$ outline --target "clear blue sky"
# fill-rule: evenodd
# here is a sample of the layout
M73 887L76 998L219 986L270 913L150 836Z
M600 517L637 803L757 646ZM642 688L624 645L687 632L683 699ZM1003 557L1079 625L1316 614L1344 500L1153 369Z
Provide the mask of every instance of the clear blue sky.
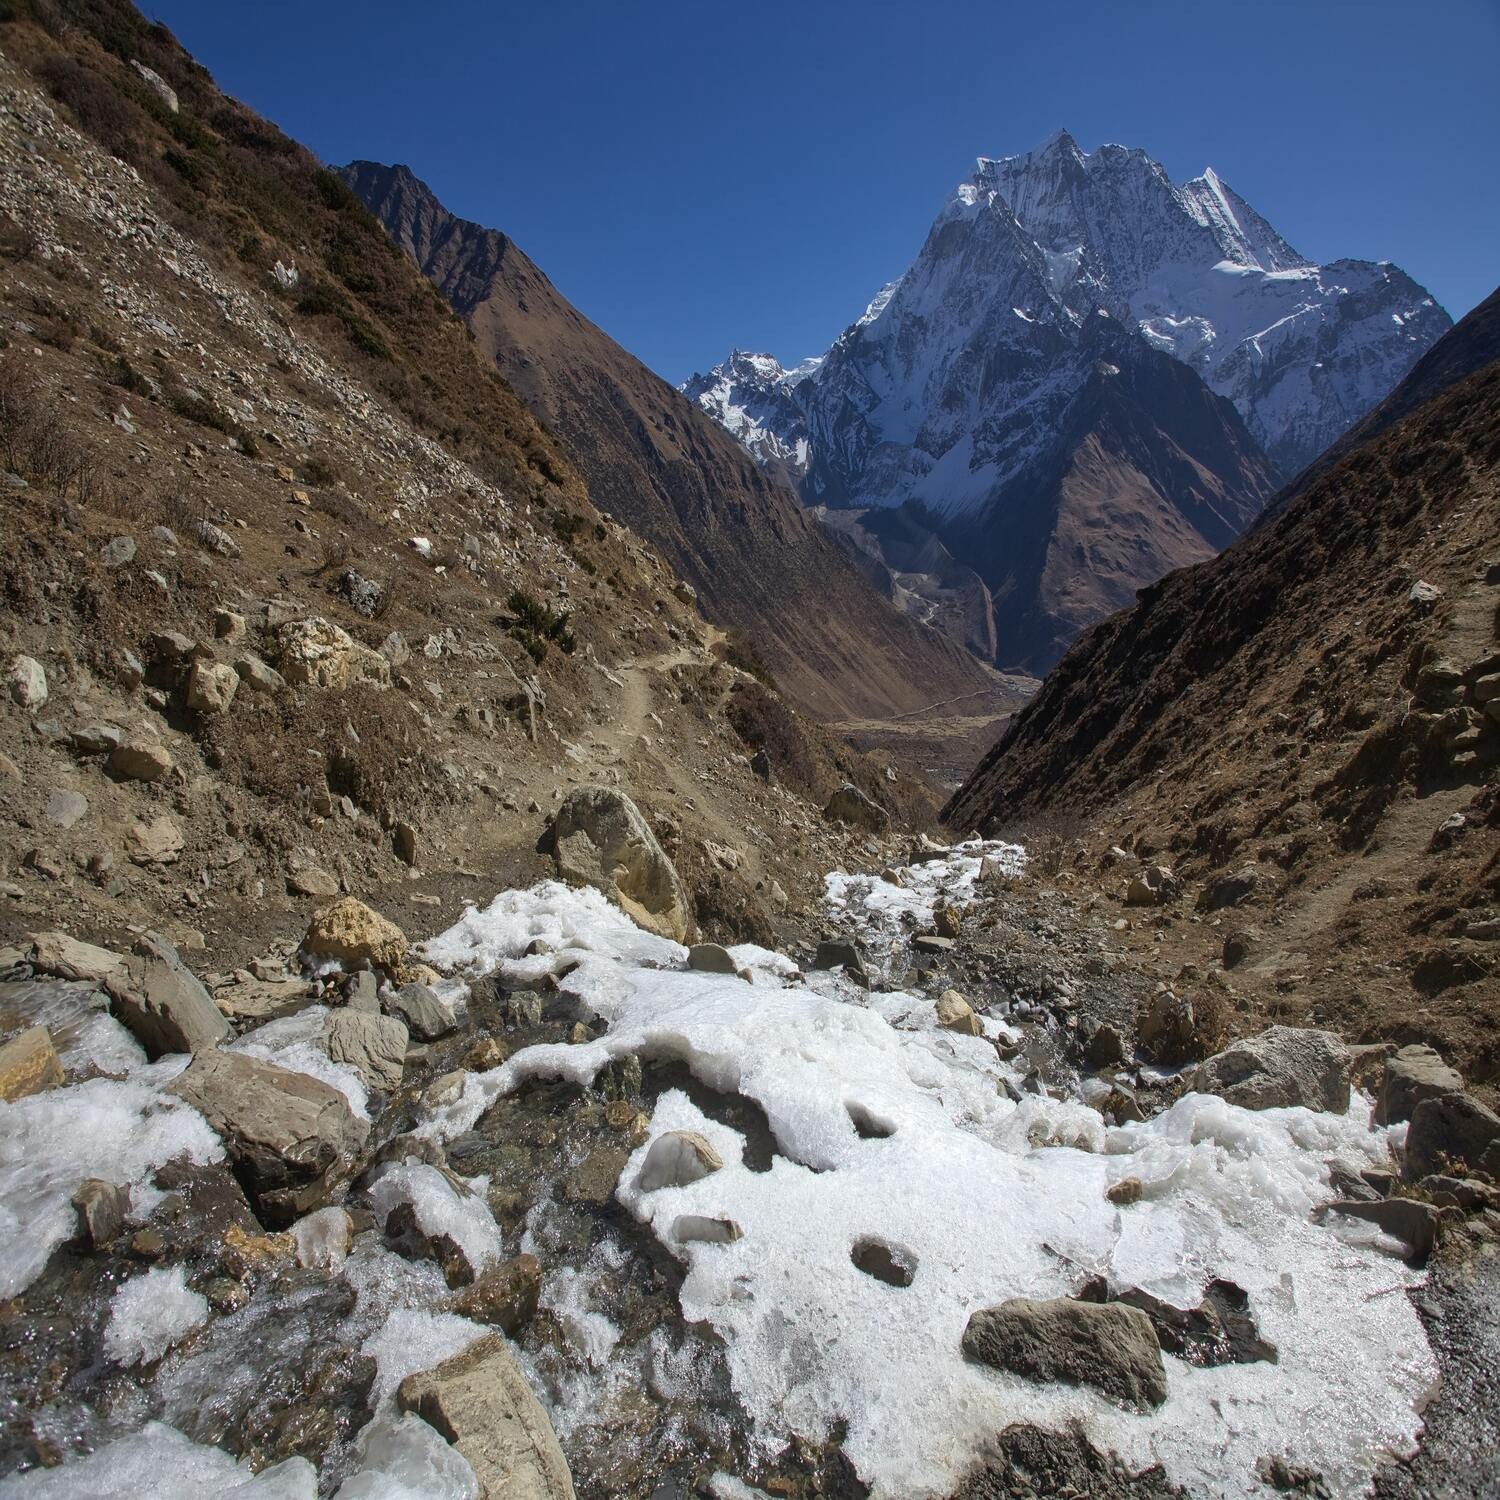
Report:
M1065 6L946 0L764 0L750 7L695 0L530 0L526 4L358 0L145 0L146 13L168 24L222 84L334 164L358 157L408 163L455 212L507 231L583 312L674 383L740 345L792 361L823 350L880 285L907 266L937 209L976 156L1022 152L1065 125L1086 149L1109 140L1146 148L1179 180L1211 165L1306 255L1396 260L1458 317L1500 282L1500 0L1262 0L1256 4L1083 0Z

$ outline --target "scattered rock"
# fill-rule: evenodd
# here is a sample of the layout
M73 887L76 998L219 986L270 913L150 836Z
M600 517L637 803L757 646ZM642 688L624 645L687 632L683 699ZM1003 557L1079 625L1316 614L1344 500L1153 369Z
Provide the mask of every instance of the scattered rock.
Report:
M149 822L137 821L130 825L125 838L126 853L132 862L141 865L157 865L175 863L185 845L185 838L177 819L164 813Z
M687 963L688 969L721 974L734 974L738 972L738 967L732 957L723 946L713 943L699 943L689 949Z
M889 816L886 811L853 784L845 783L833 793L824 809L823 815L826 820L840 822L864 829L877 835L885 833L889 825Z
M448 1304L454 1313L477 1322L500 1328L513 1338L536 1313L542 1282L541 1263L531 1255L524 1253L488 1269Z
M1416 1264L1424 1263L1436 1242L1441 1216L1440 1210L1434 1204L1401 1197L1370 1200L1337 1200L1327 1205L1319 1214L1337 1213L1376 1224L1381 1230L1407 1246L1409 1259Z
M385 689L391 685L391 664L386 657L356 642L340 627L318 616L287 622L277 632L280 671L289 683L339 691L363 684Z
M230 707L240 683L240 678L234 668L228 665L200 660L194 662L187 679L185 696L188 707L195 712L207 716L224 713Z
M516 1365L501 1334L490 1335L434 1369L407 1377L398 1388L397 1405L404 1412L414 1412L438 1431L471 1465L480 1483L481 1494L499 1500L575 1500L569 1471L547 1416Z
M198 1053L187 1070L167 1089L199 1110L223 1139L243 1185L254 1201L262 1221L281 1228L316 1208L348 1182L368 1138L369 1125L355 1116L341 1093L317 1079L254 1058L210 1048Z
M1446 1064L1435 1050L1423 1044L1414 1044L1402 1048L1385 1062L1383 1080L1375 1105L1373 1117L1375 1123L1384 1125L1410 1120L1416 1107L1425 1099L1463 1091L1464 1081L1460 1074Z
M699 1180L722 1167L722 1159L708 1140L698 1132L676 1130L667 1132L657 1138L646 1153L639 1173L638 1186L644 1191L683 1186Z
M354 897L345 897L315 912L302 941L301 950L311 960L332 959L345 968L356 968L367 965L393 971L400 966L409 945L400 928Z
M64 829L71 828L89 812L89 803L85 795L70 789L57 789L51 793L44 810L47 821Z
M435 1041L452 1033L456 1028L456 1023L434 992L425 984L411 983L386 996L383 1004L387 1014L399 1017L414 1037L423 1042Z
M45 671L39 662L27 655L18 655L12 659L7 676L7 685L11 699L21 707L33 712L40 710L48 701L48 685Z
M1208 884L1200 894L1196 904L1199 911L1211 912L1241 904L1255 893L1262 873L1256 865L1248 865L1232 873L1219 876Z
M392 1016L378 1015L344 1007L329 1013L325 1020L321 1042L332 1061L350 1066L370 1088L391 1092L401 1085L408 1042L408 1029L402 1021Z
M215 609L212 619L214 635L218 639L230 644L236 643L245 637L248 628L246 618L243 614L225 608Z
M230 534L225 529L203 518L193 528L194 537L206 550L218 556L235 559L241 555L241 549Z
M1168 1386L1157 1335L1149 1317L1138 1309L1114 1303L1090 1303L1061 1298L1042 1301L1019 1298L971 1314L961 1342L965 1357L1036 1380L1088 1385L1117 1400L1136 1407L1157 1407L1167 1400Z
M1500 1117L1471 1096L1463 1093L1444 1093L1421 1100L1413 1110L1405 1142L1404 1176L1413 1181L1456 1167L1481 1169L1500 1181Z
M1349 1051L1332 1032L1275 1026L1257 1036L1234 1043L1202 1064L1193 1075L1191 1086L1197 1091L1216 1094L1241 1107L1256 1109L1298 1106L1335 1113L1347 1112L1349 1101Z
M937 935L944 938L956 940L960 935L962 919L959 909L951 904L939 903L934 908L934 928Z
M1105 1022L1094 1026L1089 1032L1084 1047L1085 1062L1092 1068L1099 1069L1116 1067L1125 1061L1127 1054L1125 1038L1114 1025Z
M152 782L157 781L173 769L173 760L166 748L156 740L137 733L127 735L110 751L106 763L107 769L115 775L124 779Z
M856 1268L875 1279L893 1287L906 1288L912 1284L917 1270L917 1260L913 1253L904 1247L873 1237L865 1237L856 1242L851 1251L850 1259Z
M174 946L161 935L148 932L136 943L134 953L104 980L115 1016L130 1030L152 1058L169 1053L195 1052L214 1045L229 1035L229 1024L201 984L181 960Z
M1165 989L1153 996L1138 1017L1136 1027L1139 1044L1145 1053L1163 1067L1176 1067L1202 1059L1223 1041L1224 1026L1221 1007L1205 999L1200 1002Z
M934 955L950 953L954 946L954 940L934 933L922 933L913 937L911 943L912 948L919 953Z
M248 690L256 693L269 696L281 693L286 689L286 680L258 656L250 652L242 652L234 662L234 669Z
M939 1026L944 1029L975 1037L983 1035L981 1023L967 1000L955 990L947 989L942 992L936 1001L935 1012Z
M820 940L812 965L813 970L828 970L842 968L847 977L862 985L868 985L869 978L862 952L856 943L848 940Z
M409 866L416 866L418 862L418 837L414 826L406 822L397 822L392 830L393 848L396 857Z
M0 1047L0 1100L12 1102L61 1086L65 1082L63 1069L46 1027L39 1025L24 1030Z
M288 873L286 880L288 891L292 894L315 897L333 897L339 894L339 882L330 872L318 866L303 866Z
M1181 885L1170 869L1159 865L1146 865L1131 880L1127 888L1125 899L1126 905L1137 906L1163 905L1178 899L1181 894Z
M568 794L539 847L552 854L560 876L571 882L595 886L617 903L641 927L679 942L687 942L692 932L691 904L677 872L631 798L616 789L586 786Z
M133 538L127 535L122 535L111 540L100 549L99 556L100 562L105 568L114 569L127 565L135 559L137 551L137 545Z
M103 1179L92 1178L83 1182L73 1194L71 1202L77 1216L77 1238L90 1250L102 1249L122 1234L129 1211L131 1198L129 1188Z
M40 972L67 979L101 983L125 962L123 955L77 940L59 930L30 934L31 944L28 961Z

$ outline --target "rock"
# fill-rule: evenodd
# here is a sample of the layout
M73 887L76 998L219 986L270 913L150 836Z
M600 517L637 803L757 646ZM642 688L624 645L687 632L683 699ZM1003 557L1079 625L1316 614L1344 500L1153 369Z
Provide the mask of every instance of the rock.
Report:
M99 556L100 562L105 568L114 569L127 565L135 559L137 551L137 545L132 537L123 535L113 539L100 549Z
M241 554L241 549L227 530L203 518L193 528L193 535L200 545L213 554L227 558L238 558Z
M1195 1003L1191 998L1162 990L1148 1001L1136 1024L1137 1038L1142 1049L1152 1060L1165 1067L1176 1067L1201 1059L1223 1040L1223 1031L1217 1010L1206 1001Z
M1374 1123L1384 1125L1410 1120L1416 1107L1425 1099L1463 1091L1464 1081L1460 1074L1446 1064L1435 1050L1423 1044L1413 1044L1402 1048L1385 1062L1383 1079L1373 1114Z
M377 1014L381 1011L378 995L379 986L375 975L367 970L361 970L350 977L345 987L344 996L345 1004L351 1009Z
M983 1035L980 1021L967 1000L954 989L943 990L935 1003L935 1012L939 1026L944 1029L975 1037Z
M79 980L100 983L122 966L125 960L123 955L75 939L60 931L49 931L31 934L31 947L27 960L40 972L71 980Z
M885 832L889 825L889 814L852 783L845 783L833 793L823 811L824 818L862 828L877 835Z
M131 1197L129 1188L103 1179L92 1178L83 1182L73 1194L71 1202L77 1216L77 1237L90 1251L106 1247L122 1233L130 1207Z
M680 1215L674 1220L671 1233L674 1240L679 1244L698 1243L733 1243L744 1237L739 1225L733 1220L696 1215Z
M247 633L247 620L243 614L224 608L214 610L212 619L214 636L218 639L230 644L240 641Z
M401 1085L408 1042L408 1029L402 1021L392 1016L375 1015L346 1007L331 1011L325 1020L321 1041L323 1049L333 1061L351 1067L370 1088L392 1092Z
M1106 1199L1117 1206L1128 1206L1140 1201L1144 1190L1141 1180L1131 1175L1111 1185L1106 1191Z
M712 943L700 943L691 947L688 952L687 967L692 970L722 974L736 974L738 967L732 957L723 946Z
M547 1417L513 1360L502 1335L492 1334L434 1369L406 1377L397 1391L398 1409L416 1414L439 1432L472 1466L483 1494L491 1500L575 1500L567 1465Z
M408 949L407 939L398 927L355 898L345 897L315 912L302 941L301 950L310 960L332 959L344 967L352 969L368 965L393 971L399 967Z
M337 897L339 890L338 880L328 871L316 866L305 866L289 872L286 878L287 890L293 894L316 897Z
M763 747L756 750L750 761L750 768L753 774L763 781L769 783L773 778L773 767L769 756Z
M387 1014L399 1017L414 1037L423 1042L435 1041L450 1034L456 1029L456 1023L444 1005L427 985L414 983L403 986L385 998L384 1005Z
M124 779L152 782L158 780L173 769L173 760L166 748L154 739L138 733L133 733L126 736L108 755L106 767L113 774Z
M1133 1287L1110 1297L1105 1279L1098 1278L1079 1293L1087 1300L1127 1306L1145 1313L1153 1324L1161 1349L1201 1368L1233 1363L1280 1362L1277 1347L1261 1338L1245 1289L1222 1278L1210 1281L1197 1308L1182 1309Z
M469 1286L452 1299L449 1305L452 1312L477 1322L500 1328L513 1338L536 1313L542 1282L542 1269L539 1261L531 1255L524 1253L488 1269Z
M17 655L12 659L7 676L8 691L12 700L24 709L33 712L40 710L48 701L48 685L45 671L39 662L27 655Z
M394 669L408 664L411 659L411 649L401 633L393 631L387 635L380 648L380 652Z
M123 738L123 731L115 725L106 723L95 723L72 730L69 736L70 746L80 754L106 754L120 744Z
M564 1197L568 1202L600 1206L610 1202L629 1155L627 1151L615 1146L599 1146L588 1153L580 1163L569 1172L564 1182Z
M1164 905L1179 898L1181 892L1180 883L1168 868L1158 865L1146 865L1130 881L1125 898L1126 905L1137 906Z
M234 668L228 665L200 660L194 662L188 676L185 693L187 705L194 712L207 716L221 714L229 708L239 687L240 679Z
M190 637L173 630L161 630L152 634L148 642L148 652L154 660L172 665L185 665L197 654L197 643Z
M45 1026L39 1025L24 1030L0 1047L0 1100L12 1102L61 1086L65 1081L64 1072Z
M255 693L266 695L277 695L286 689L286 680L258 656L250 652L243 652L234 661L234 669L246 688Z
M254 1058L210 1048L198 1053L187 1070L166 1089L198 1109L223 1139L242 1185L253 1199L261 1220L276 1229L315 1209L348 1183L368 1137L369 1125L355 1116L341 1093L317 1079Z
M213 992L214 1003L222 1013L234 1020L259 1023L275 1018L293 1014L314 1002L313 987L305 980L290 978L282 981L250 980L222 986Z
M1421 579L1412 584L1407 594L1408 601L1423 608L1429 608L1442 598L1443 590L1439 587Z
M1242 930L1234 930L1225 935L1221 952L1221 961L1226 969L1234 968L1248 956L1252 947L1252 940L1249 934Z
M623 793L613 788L583 787L568 794L543 840L544 852L551 852L560 875L571 883L593 885L613 900L641 927L679 942L687 942L692 934L691 904L677 872L634 803Z
M912 948L919 953L931 955L939 955L951 952L954 946L954 940L934 933L916 934L911 941Z
M64 829L71 828L89 812L88 798L73 790L60 788L52 792L43 812L48 822Z
M1199 911L1210 912L1241 904L1254 893L1260 881L1261 873L1256 865L1248 865L1235 872L1217 877L1202 890L1196 904Z
M465 1070L473 1072L486 1072L503 1065L509 1055L509 1049L499 1037L485 1036L476 1040L465 1054L461 1064Z
M340 627L319 616L289 622L281 626L277 634L280 670L289 683L339 691L360 684L387 689L391 683L391 664L386 657L356 642Z
M1168 1386L1157 1335L1149 1316L1138 1309L1115 1303L1090 1303L1061 1298L1042 1301L1020 1297L971 1314L961 1342L964 1357L1035 1380L1088 1385L1117 1400L1136 1407L1157 1407L1167 1400Z
M847 977L862 985L868 985L868 976L862 952L856 943L847 940L820 940L812 965L813 971L842 968Z
M722 1159L708 1140L698 1132L675 1130L657 1137L647 1152L640 1169L637 1186L644 1191L654 1191L662 1188L683 1186L701 1179L723 1167Z
M1116 1067L1125 1061L1127 1054L1125 1038L1114 1025L1106 1022L1095 1026L1088 1035L1084 1048L1085 1061L1092 1068L1099 1069Z
M1336 1200L1319 1211L1320 1215L1332 1212L1374 1223L1385 1233L1403 1242L1408 1248L1408 1258L1418 1265L1426 1260L1436 1242L1441 1216L1440 1210L1434 1204L1400 1197L1372 1200Z
M1413 1181L1457 1167L1482 1169L1500 1181L1500 1117L1469 1095L1457 1092L1436 1095L1420 1101L1413 1110L1406 1138L1404 1176Z
M174 863L186 844L181 827L174 817L164 814L148 822L136 821L130 825L125 838L126 853L132 862L141 865L156 865Z
M1349 1052L1342 1042L1330 1032L1275 1026L1257 1036L1240 1041L1205 1061L1192 1076L1191 1087L1200 1092L1217 1094L1234 1104L1251 1109L1298 1106L1341 1114L1347 1111L1349 1102Z
M416 829L408 822L397 822L392 831L393 849L397 858L409 866L416 866L418 862L418 841Z
M949 904L940 903L934 907L934 928L937 935L944 938L956 940L960 936L962 918L959 909Z
M229 1035L229 1024L196 977L185 967L172 944L158 934L148 932L136 943L133 955L104 980L116 1018L128 1028L153 1059L167 1053L195 1052L214 1045Z
M923 832L908 849L905 864L914 865L942 859L952 852L950 846L934 841Z

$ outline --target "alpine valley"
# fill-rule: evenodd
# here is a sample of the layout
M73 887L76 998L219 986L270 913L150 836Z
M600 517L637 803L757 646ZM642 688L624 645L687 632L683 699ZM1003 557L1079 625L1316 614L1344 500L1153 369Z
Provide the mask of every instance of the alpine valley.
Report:
M940 614L954 637L1003 665L1045 671L1078 633L1172 569L1211 556L1245 530L1271 495L1382 400L1451 323L1424 288L1392 264L1343 259L1319 266L1296 251L1212 170L1177 186L1145 151L1108 144L1086 153L1062 130L1032 153L979 162L938 214L914 263L876 297L826 354L785 371L770 355L738 353L683 388L770 472L796 482L807 505L856 514L834 525L869 572L887 571L929 619ZM972 568L959 610L932 607L932 579L919 583L883 541L891 527L870 513L896 509L908 515L897 529L909 553L911 526L920 525ZM975 629L972 606L980 585L989 592L992 620Z

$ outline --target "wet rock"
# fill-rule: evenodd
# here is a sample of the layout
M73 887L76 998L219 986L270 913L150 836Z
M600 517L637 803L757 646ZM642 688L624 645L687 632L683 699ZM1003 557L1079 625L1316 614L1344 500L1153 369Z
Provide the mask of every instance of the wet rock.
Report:
M109 754L106 761L107 770L121 779L151 782L159 780L173 769L174 762L166 748L156 740L140 733L133 733L126 736Z
M82 1183L73 1194L71 1202L77 1216L77 1238L87 1249L96 1250L107 1246L123 1232L131 1201L129 1187L92 1177Z
M867 1237L856 1242L851 1252L851 1263L865 1274L888 1285L899 1288L909 1287L914 1280L917 1268L916 1256L903 1246L895 1245L874 1237Z
M75 939L59 930L31 934L31 948L27 960L40 972L71 980L100 983L124 964L124 955Z
M1384 1232L1406 1245L1409 1259L1416 1264L1424 1263L1435 1244L1442 1213L1434 1204L1400 1197L1373 1200L1375 1201L1340 1199L1328 1204L1319 1214L1337 1213L1376 1224Z
M736 1242L743 1237L743 1231L734 1220L696 1215L680 1215L674 1221L672 1228L672 1237L678 1244L699 1243L712 1243L723 1244Z
M12 1102L61 1086L65 1082L64 1072L46 1027L39 1025L24 1030L0 1047L0 1100Z
M1036 1380L1088 1385L1117 1400L1136 1407L1157 1407L1165 1401L1169 1390L1157 1335L1149 1317L1138 1309L1117 1304L1081 1302L1063 1298L1040 1301L1020 1297L971 1314L961 1343L966 1358Z
M116 1018L130 1030L152 1058L168 1053L194 1052L217 1043L229 1035L230 1025L202 985L181 960L174 946L160 934L146 933L137 941L133 954L104 980Z
M935 1012L939 1027L970 1036L981 1036L983 1032L980 1020L966 999L955 990L947 989L941 993L935 1004Z
M560 875L571 883L592 885L609 897L633 920L646 929L679 942L687 942L692 933L691 904L677 872L633 801L615 788L583 787L569 793L543 838L540 849L552 855Z
M1217 877L1202 890L1196 903L1198 911L1209 912L1239 905L1252 896L1260 883L1261 873L1256 865L1247 865L1237 871Z
M349 1008L370 1013L379 1013L380 1007L378 992L379 984L375 975L369 970L361 970L350 976L344 987L344 1001Z
M446 1438L471 1465L485 1495L497 1500L574 1500L574 1490L567 1466L547 1416L509 1353L503 1336L493 1334L432 1370L407 1377L398 1388L398 1409L417 1414Z
M1080 1291L1081 1298L1139 1309L1151 1319L1161 1349L1194 1365L1208 1367L1232 1363L1279 1362L1277 1347L1261 1338L1245 1290L1232 1282L1216 1279L1209 1283L1197 1308L1180 1309L1134 1287L1111 1295L1101 1278Z
M344 1007L333 1011L326 1017L321 1039L322 1047L333 1061L351 1067L370 1088L392 1092L401 1085L408 1042L408 1027L396 1017L368 1013Z
M240 684L240 679L234 668L228 665L200 660L194 663L187 678L185 697L188 708L201 715L210 716L224 713L230 707Z
M289 683L340 691L362 684L384 689L391 684L391 664L383 655L357 643L340 627L319 616L284 623L277 632L279 670Z
M1196 1091L1216 1094L1237 1105L1251 1109L1298 1106L1335 1113L1346 1113L1349 1103L1349 1053L1343 1043L1331 1032L1276 1026L1254 1037L1237 1042L1199 1066L1190 1083Z
M588 1153L579 1164L570 1171L564 1181L563 1192L565 1199L571 1203L601 1206L610 1201L630 1153L623 1148L612 1146L599 1146Z
M213 991L213 1000L219 1010L233 1020L257 1023L293 1014L313 1003L315 998L312 987L308 982L298 979L276 981L251 979L222 986Z
M1419 1102L1413 1112L1406 1136L1404 1174L1408 1180L1415 1180L1459 1166L1487 1171L1491 1176L1500 1179L1500 1117L1466 1093L1444 1093Z
M39 662L27 655L17 655L11 661L7 675L7 686L10 699L24 709L33 712L39 711L47 702L49 693L45 671Z
M171 864L177 860L185 846L185 837L179 823L171 815L163 814L148 822L134 821L127 830L125 841L126 853L133 863L144 866Z
M441 1230L430 1229L423 1224L420 1208L410 1200L397 1203L387 1214L384 1226L384 1236L387 1246L404 1257L413 1261L430 1260L440 1268L449 1287L454 1289L468 1286L475 1281L477 1270L457 1240Z
M210 1049L197 1053L190 1067L167 1089L199 1110L223 1139L239 1177L265 1223L282 1226L318 1207L348 1182L369 1135L369 1125L355 1116L341 1093L319 1080L247 1056Z
M383 1003L386 1013L399 1018L417 1039L424 1042L436 1041L456 1030L456 1023L434 992L426 985L414 982L386 995Z
M1414 1044L1402 1048L1385 1062L1383 1078L1372 1116L1376 1124L1391 1124L1411 1119L1416 1106L1426 1099L1463 1091L1465 1081L1458 1072L1444 1063L1440 1055L1428 1045Z
M878 835L884 833L889 825L889 814L857 787L850 783L845 783L834 792L825 806L823 815L826 820L842 822Z
M1132 906L1146 906L1163 905L1179 899L1181 892L1181 885L1171 870L1161 865L1145 865L1131 880L1127 888L1125 899L1126 904Z
M868 985L869 978L862 952L856 943L844 940L824 940L819 942L812 965L813 970L828 970L842 968L847 977L862 985Z
M677 1130L664 1133L653 1142L642 1163L637 1184L644 1192L685 1185L700 1180L723 1166L722 1159L709 1141L698 1132Z
M476 1040L465 1054L462 1063L463 1069L473 1072L486 1072L503 1065L509 1055L509 1051L505 1043L497 1037L485 1036Z
M347 969L369 966L393 971L399 967L410 945L401 929L354 897L344 897L319 910L314 915L301 942L301 952L313 961L331 959Z
M687 965L688 969L721 974L736 974L738 967L733 958L723 946L713 943L699 943L691 947L688 952Z
M474 1321L500 1328L513 1338L536 1313L542 1282L541 1262L529 1254L522 1254L487 1270L450 1302L450 1311Z

